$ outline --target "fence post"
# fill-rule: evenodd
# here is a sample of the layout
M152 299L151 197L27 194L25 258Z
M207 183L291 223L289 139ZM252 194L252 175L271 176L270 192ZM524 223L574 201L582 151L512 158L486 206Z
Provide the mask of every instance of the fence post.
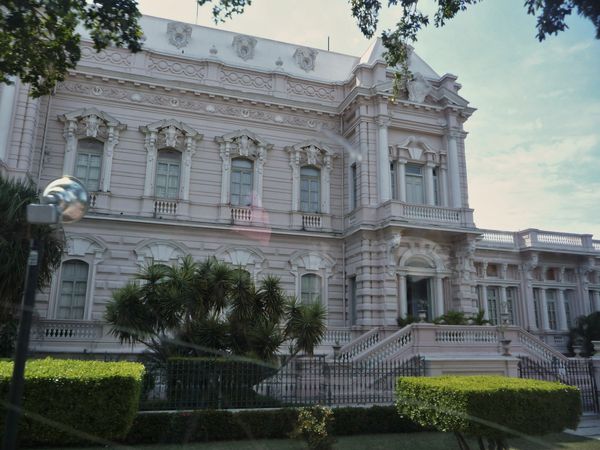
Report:
M594 353L591 359L591 366L595 383L594 388L594 393L596 402L596 406L600 404L600 399L598 396L598 386L600 386L600 341L592 341L594 349Z

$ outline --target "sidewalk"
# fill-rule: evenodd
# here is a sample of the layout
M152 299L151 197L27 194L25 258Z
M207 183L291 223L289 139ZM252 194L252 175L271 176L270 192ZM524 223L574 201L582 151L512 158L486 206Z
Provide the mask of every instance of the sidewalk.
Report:
M584 414L581 419L579 425L576 430L565 430L566 433L572 434L576 435L600 440L600 415L596 414Z

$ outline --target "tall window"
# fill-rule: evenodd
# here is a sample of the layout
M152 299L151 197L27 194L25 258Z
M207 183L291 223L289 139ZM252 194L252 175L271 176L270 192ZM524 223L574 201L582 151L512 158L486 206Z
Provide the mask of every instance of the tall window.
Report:
M253 179L253 163L249 160L241 158L232 159L232 161L230 195L230 204L237 206L248 206L252 205Z
M356 209L358 205L358 181L357 166L354 162L351 166L351 180L352 186L351 184L352 194L352 209Z
M159 153L157 163L157 169L155 185L155 196L159 198L176 199L179 197L180 180L181 160L181 154L174 150L161 150Z
M533 302L535 318L535 324L537 329L541 329L541 318L540 297L540 291L538 288L534 288L533 291Z
M487 287L487 291L488 311L490 323L494 325L499 325L499 315L498 311L499 307L499 291L497 287Z
M548 322L550 330L557 330L558 328L557 310L556 303L556 290L546 290L546 298L548 318Z
M94 192L99 190L99 186L103 148L104 144L96 139L82 139L78 141L76 162L74 176L80 179L89 191Z
M424 189L422 169L422 165L412 164L406 164L405 168L406 188L406 197L408 203L424 204Z
M302 167L300 173L300 203L301 211L306 212L313 212L317 213L320 212L320 173L319 169L312 167Z
M312 274L306 274L301 277L301 301L306 304L310 303L319 302L321 301L321 279L318 275Z
M72 260L65 262L62 266L60 289L58 307L56 315L57 319L83 319L85 307L87 288L88 268L88 264L79 260Z

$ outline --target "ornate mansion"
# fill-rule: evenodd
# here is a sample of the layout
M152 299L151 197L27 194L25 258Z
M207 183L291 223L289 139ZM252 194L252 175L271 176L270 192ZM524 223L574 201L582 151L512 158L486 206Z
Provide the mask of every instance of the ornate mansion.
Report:
M327 307L328 332L319 352L330 352L335 342L345 347L373 335L373 330L388 330L388 336L398 332L397 319L420 315L432 319L452 310L475 316L481 309L494 326L504 319L540 344L566 352L567 331L577 317L600 309L600 243L590 236L529 229L516 232L478 229L469 206L464 124L475 111L461 95L456 75L438 75L413 51L409 59L413 78L405 95L392 99L393 71L383 62L381 41L377 41L360 57L347 55L151 17L143 17L144 50L135 54L114 47L97 54L85 40L80 63L53 95L33 100L24 84L0 85L0 173L14 177L29 176L42 187L65 173L82 179L91 193L91 207L84 221L63 227L67 241L63 261L49 288L38 295L32 349L44 353L83 352L101 354L129 353L133 350L112 338L103 322L103 312L113 290L123 286L141 267L151 261L169 264L188 254L199 260L210 256L246 268L257 281L269 273L281 278L284 288L304 301L322 301Z

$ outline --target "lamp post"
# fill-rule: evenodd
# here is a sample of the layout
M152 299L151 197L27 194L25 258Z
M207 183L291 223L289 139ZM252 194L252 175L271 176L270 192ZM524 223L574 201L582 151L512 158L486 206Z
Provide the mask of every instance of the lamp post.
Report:
M25 287L21 310L12 378L9 392L2 450L15 450L19 418L21 411L21 402L24 385L24 373L29 343L29 339L39 270L39 263L43 256L43 250L44 244L41 240L31 239L25 282ZM52 182L47 186L42 195L41 204L27 204L27 223L32 224L46 224L73 223L79 221L85 214L89 206L89 194L84 186L77 178L65 176Z

